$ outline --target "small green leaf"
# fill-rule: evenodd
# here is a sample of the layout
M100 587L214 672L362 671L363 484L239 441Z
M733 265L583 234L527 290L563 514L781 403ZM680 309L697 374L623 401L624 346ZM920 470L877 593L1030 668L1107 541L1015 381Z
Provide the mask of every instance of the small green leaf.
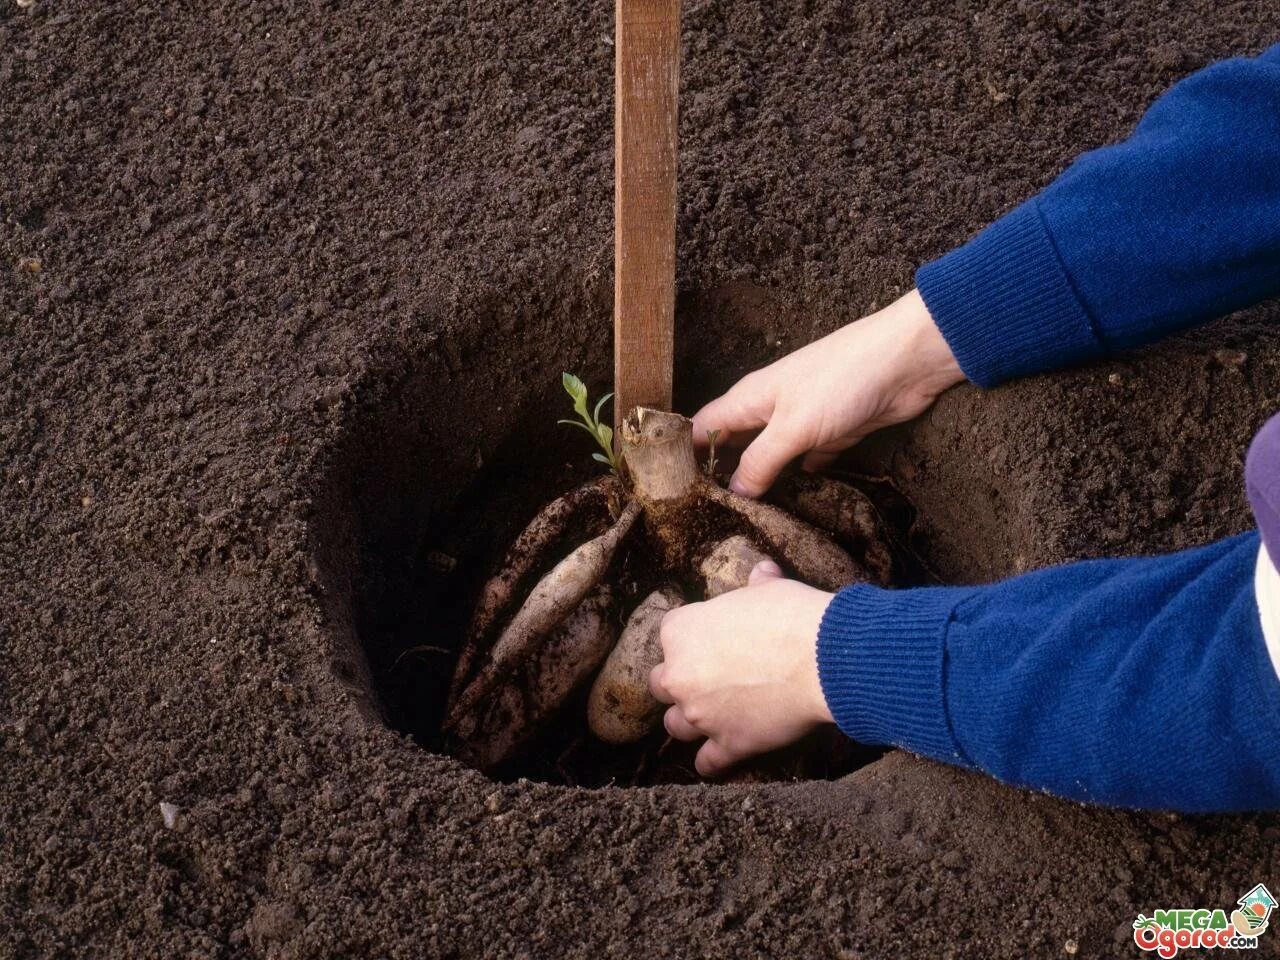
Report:
M582 429L592 436L604 453L593 454L593 459L606 464L617 474L618 464L612 448L613 432L611 427L599 422L600 411L613 394L604 396L596 403L594 415L588 412L588 390L584 383L576 376L565 371L562 375L562 385L573 401L574 410L580 420L560 419L558 423L571 425Z
M598 441L598 437L595 431L587 425L579 421L562 419L557 423L570 425L582 429Z
M587 395L587 388L580 378L570 373L566 372L562 374L562 385L575 404L585 403Z
M592 418L594 421L599 422L601 409L607 401L611 399L614 395L612 392L603 396L597 401Z

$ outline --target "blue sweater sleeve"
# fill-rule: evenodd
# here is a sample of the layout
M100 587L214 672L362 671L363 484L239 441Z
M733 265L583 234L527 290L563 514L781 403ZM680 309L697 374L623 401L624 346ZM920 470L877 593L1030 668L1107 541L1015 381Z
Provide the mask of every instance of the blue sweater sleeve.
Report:
M1259 536L1255 533L1167 557L1088 562L1041 571L993 585L890 591L863 585L844 590L829 604L818 639L819 672L828 704L843 731L864 742L899 745L929 757L986 771L1007 782L1110 805L1208 811L1280 808L1280 685L1266 650L1252 581ZM919 269L916 284L969 380L984 386L1136 345L1280 292L1280 49L1279 44L1257 58L1225 60L1184 80L1155 102L1127 141L1084 155L1040 195L1023 204L952 253Z
M1163 557L1092 561L1047 569L988 586L887 590L860 584L841 591L826 610L818 641L819 670L825 696L841 730L861 742L893 744L939 760L985 771L1006 782L1100 804L1201 812L1280 808L1280 685L1267 654L1251 583L1259 536L1250 533L1201 548Z
M968 378L981 386L1095 357L1109 350L1135 346L1280 293L1280 43L1258 57L1229 59L1201 70L1175 85L1152 105L1127 140L1082 155L1041 194L1023 203L958 249L918 270L916 285Z

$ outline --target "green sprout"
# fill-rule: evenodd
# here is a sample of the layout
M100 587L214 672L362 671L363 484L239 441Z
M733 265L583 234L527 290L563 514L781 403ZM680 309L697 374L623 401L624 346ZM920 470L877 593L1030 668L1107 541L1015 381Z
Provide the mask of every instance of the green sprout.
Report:
M618 463L613 447L613 429L599 419L602 407L614 395L610 393L598 399L593 412L589 412L587 407L588 399L587 386L576 376L567 372L562 374L562 384L572 400L574 409L580 419L576 420L562 419L557 422L579 427L589 433L602 449L603 453L597 452L592 454L593 459L607 465L615 475L619 473Z
M716 453L716 445L720 430L712 430L707 432L708 452L708 458L706 462L705 469L706 474L714 478L717 464Z

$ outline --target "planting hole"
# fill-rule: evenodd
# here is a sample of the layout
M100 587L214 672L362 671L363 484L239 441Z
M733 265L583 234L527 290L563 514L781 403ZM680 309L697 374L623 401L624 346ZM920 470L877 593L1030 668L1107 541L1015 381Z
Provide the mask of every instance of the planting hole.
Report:
M522 337L468 344L434 339L430 348L357 392L358 400L344 412L343 433L326 463L312 524L312 545L327 618L329 672L371 718L387 724L433 752L452 752L441 728L450 678L481 586L497 567L516 535L540 507L603 469L591 459L589 437L555 422L570 411L559 381L562 368L578 371L597 396L608 381L608 344L565 343L564 306L522 324ZM520 777L581 786L697 782L691 761L696 747L668 741L661 729L637 745L618 747L598 742L586 730L586 687L561 709L556 720L492 774L505 781ZM676 404L687 411L726 388L740 372L777 352L776 332L786 320L759 291L737 289L682 301L680 356L708 356L708 342L737 345L732 370L678 361L677 380L687 391ZM876 758L880 752L851 743L832 730L783 755L765 758L739 772L743 780L838 777ZM891 535L897 584L929 582L922 545L913 541L914 511L889 476L869 477L845 471L842 478L861 489L876 505Z

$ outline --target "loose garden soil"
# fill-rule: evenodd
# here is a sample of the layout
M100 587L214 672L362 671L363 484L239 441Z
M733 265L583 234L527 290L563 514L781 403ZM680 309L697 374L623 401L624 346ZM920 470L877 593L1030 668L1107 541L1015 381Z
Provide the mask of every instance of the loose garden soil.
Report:
M746 786L572 787L553 768L495 782L434 751L431 739L469 591L537 506L579 479L588 454L578 434L559 427L562 369L601 389L610 377L612 3L538 2L38 2L30 8L0 5L0 852L0 957L125 957L715 956L974 957L1132 956L1131 919L1157 906L1229 905L1254 883L1280 877L1280 817L1199 818L1090 809L893 752L842 779ZM960 4L895 0L690 0L685 4L680 168L677 402L686 412L748 370L888 301L910 286L913 271L1052 179L1076 153L1123 135L1159 91L1196 67L1276 40L1271 1ZM921 420L875 438L841 467L893 489L927 573L946 582L980 581L1079 557L1153 552L1199 544L1249 527L1240 469L1249 435L1280 403L1280 308L1274 303L1141 353L995 390L955 389Z

